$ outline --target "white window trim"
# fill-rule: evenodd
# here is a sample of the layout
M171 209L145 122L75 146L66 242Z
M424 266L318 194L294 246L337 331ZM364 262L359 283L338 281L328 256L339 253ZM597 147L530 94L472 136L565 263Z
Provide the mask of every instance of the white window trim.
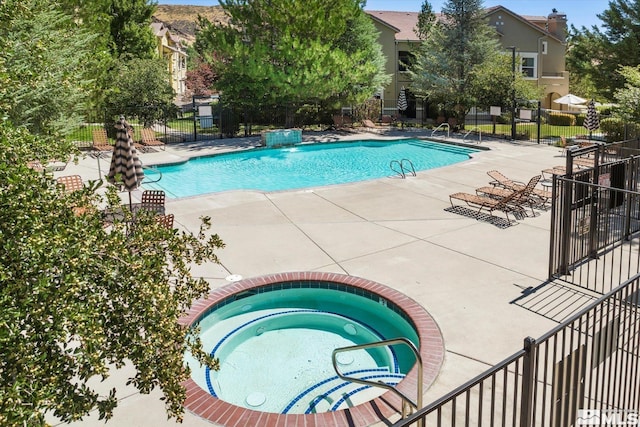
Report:
M530 79L530 80L539 78L538 77L538 53L530 52L518 52L519 57L520 55L521 60L526 59L533 59L533 76L531 77L525 76L525 79ZM522 62L520 64L520 72L522 72L523 71Z

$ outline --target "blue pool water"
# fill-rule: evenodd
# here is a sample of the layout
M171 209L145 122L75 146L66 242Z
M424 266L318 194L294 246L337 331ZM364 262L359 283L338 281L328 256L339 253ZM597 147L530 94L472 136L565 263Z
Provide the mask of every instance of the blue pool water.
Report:
M417 171L441 167L467 160L470 154L479 151L469 148L414 139L391 141L358 141L339 143L305 144L284 148L264 148L192 159L182 164L158 166L163 178L157 183L142 185L146 189L163 189L169 198L178 198L231 190L279 191L362 181L398 175L390 169L390 161L406 159L410 160Z
M214 396L234 405L266 412L293 414L334 411L367 401L386 390L345 382L337 377L331 361L332 351L337 348L379 341L385 339L405 337L419 346L416 330L403 317L389 308L384 300L376 300L344 291L314 288L292 288L271 291L244 297L229 303L208 314L199 322L200 334L204 348L221 361L221 369L217 373L201 367L188 355L184 358L191 367L193 380ZM415 363L415 358L407 348L399 346L343 352L337 360L341 372L350 376L397 385Z

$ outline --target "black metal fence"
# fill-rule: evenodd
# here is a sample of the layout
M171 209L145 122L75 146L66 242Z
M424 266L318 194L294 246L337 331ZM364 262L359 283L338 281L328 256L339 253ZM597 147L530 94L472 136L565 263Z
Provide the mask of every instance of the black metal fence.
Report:
M349 116L351 122L356 125L366 118L392 126L437 128L441 123L446 123L451 131L462 130L459 122L423 99L409 98L407 111L398 111L396 100L371 99L360 105L343 107L339 110L320 104L309 104L298 107L263 105L258 100L247 105L226 105L224 98L215 97L194 97L192 102L179 107L169 115L155 115L159 118L152 126L158 138L166 143L183 142L246 136L258 136L265 129L292 127L319 130L331 129L334 124L332 117L337 114ZM640 125L625 122L600 114L600 129L589 133L583 126L586 113L549 110L535 108L518 110L516 118L512 121L510 112L505 110L498 115L491 115L489 111L473 108L470 114L466 115L464 132L470 131L497 138L526 140L544 144L577 143L584 140L617 141L640 137ZM111 132L108 118L102 123L88 123L76 130L70 137L80 146L90 144L93 127L104 127ZM126 117L135 128L145 127L134 117Z
M583 288L593 301L538 339L526 338L522 349L490 369L394 425L399 427L417 424L429 426L465 426L562 427L578 425L638 425L640 417L640 195L637 188L640 177L640 141L633 140L614 144L599 144L568 150L565 168L553 170L550 253L550 281L560 279ZM603 295L596 300L594 292Z
M606 146L602 145L567 151L565 170L554 176L552 188L554 200L551 213L551 230L549 268L549 277L563 280L599 293L608 292L613 286L640 272L640 255L636 249L637 241L640 236L640 194L637 189L640 176L640 153L637 149L638 140Z
M522 349L502 362L405 419L393 424L398 427L420 424L430 426L462 426L563 427L592 423L594 419L586 419L597 415L622 421L635 419L640 409L640 360L639 356L640 336L640 276L635 276L538 339L527 338ZM601 425L599 421L590 425Z

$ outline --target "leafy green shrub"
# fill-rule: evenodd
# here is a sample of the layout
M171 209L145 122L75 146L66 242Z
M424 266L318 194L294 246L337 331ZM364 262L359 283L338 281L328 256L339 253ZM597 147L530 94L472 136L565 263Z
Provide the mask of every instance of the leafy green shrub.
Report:
M496 119L496 123L501 124L507 124L511 122L511 115L509 114L502 114L504 115L497 116Z
M229 137L233 137L239 132L240 126L240 119L238 115L232 109L228 108L224 108L221 113L221 130L224 136Z
M605 134L605 138L607 142L613 142L620 141L624 139L624 124L622 120L618 118L607 118L600 121L600 130Z
M564 113L550 112L548 119L548 124L552 125L565 126L576 126L576 117L571 114Z
M605 140L608 142L614 142L637 138L640 136L640 124L632 123L625 123L621 118L605 118L600 121L600 129L605 135Z
M576 125L579 126L583 126L584 122L586 118L586 114L585 114L582 113L575 116L576 120Z

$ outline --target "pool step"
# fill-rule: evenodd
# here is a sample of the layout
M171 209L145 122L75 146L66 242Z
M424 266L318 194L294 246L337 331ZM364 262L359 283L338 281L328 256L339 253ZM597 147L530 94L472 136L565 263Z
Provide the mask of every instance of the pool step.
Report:
M289 403L282 413L310 413L334 411L357 405L381 394L383 389L361 384L344 381L337 376L333 376L322 381L317 384L306 389ZM386 367L372 368L343 373L350 377L372 381L381 381L389 385L394 386L404 378L405 374L393 373Z

